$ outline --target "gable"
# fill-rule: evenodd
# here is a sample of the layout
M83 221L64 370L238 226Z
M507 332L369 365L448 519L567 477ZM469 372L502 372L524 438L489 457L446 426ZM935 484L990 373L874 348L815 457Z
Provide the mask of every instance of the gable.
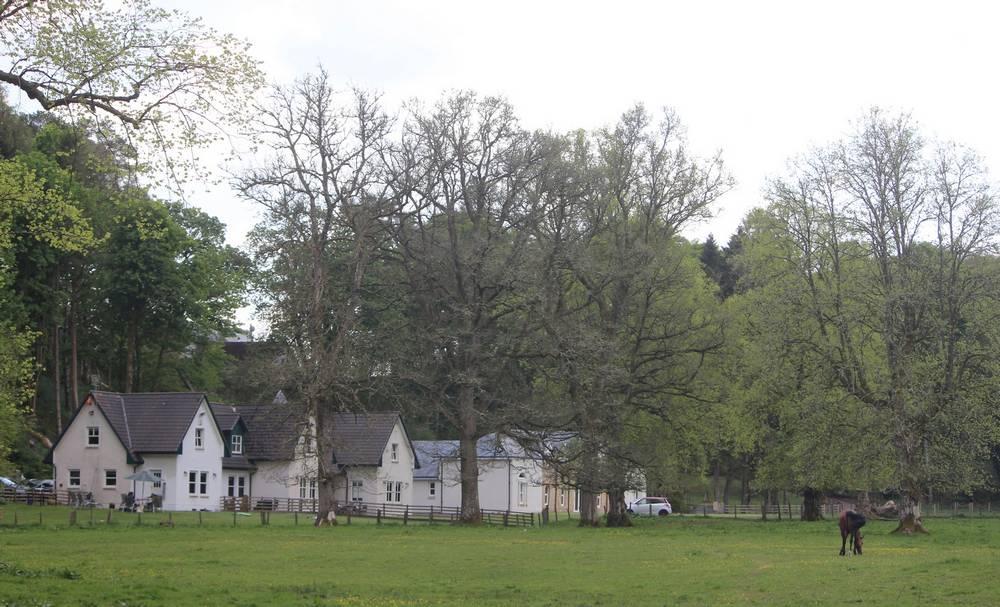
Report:
M94 397L93 393L90 393L75 411L58 437L43 459L43 463L52 464L55 450L62 444L67 435L76 436L76 424L90 426L87 420L90 416L97 416L103 421L104 431L102 431L100 440L102 448L110 439L118 443L125 451L127 463L132 464L142 463L142 458L133 453L129 446L122 438L123 415L116 416L113 409L111 417ZM80 447L86 447L82 442ZM78 436L77 440L81 440Z

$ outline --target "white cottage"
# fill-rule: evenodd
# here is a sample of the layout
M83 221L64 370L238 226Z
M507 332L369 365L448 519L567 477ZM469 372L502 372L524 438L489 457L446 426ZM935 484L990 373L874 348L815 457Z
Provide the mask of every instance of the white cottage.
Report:
M95 390L86 397L47 456L46 461L52 464L56 489L92 494L95 502L106 505L121 503L123 494L133 492L138 498L154 494L161 496L164 508L174 510L213 510L218 508L222 494L222 462L227 450L222 433L205 395L201 393L145 393L123 394ZM163 480L156 483L137 484L126 477L144 470Z

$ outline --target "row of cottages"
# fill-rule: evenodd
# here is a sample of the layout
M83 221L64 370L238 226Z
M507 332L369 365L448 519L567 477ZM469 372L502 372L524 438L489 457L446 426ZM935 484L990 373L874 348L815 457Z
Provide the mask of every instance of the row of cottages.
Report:
M540 512L546 508L555 512L580 512L581 492L560 482L551 468L547 466L540 455L526 451L522 445L511 437L500 434L489 434L477 440L477 453L479 468L479 492L480 508L518 512ZM461 484L459 450L459 442L455 440L413 441L421 466L414 471L414 505L431 505L449 508L461 506ZM597 508L607 510L608 496L603 494L597 497ZM629 491L626 497L629 502L646 495L641 491ZM555 442L565 442L569 437L562 437Z
M283 404L235 406L210 404L203 393L145 393L123 394L94 390L84 400L45 459L52 464L56 490L90 493L98 504L119 504L124 493L133 492L138 498L159 495L166 510L216 510L226 498L259 497L316 500L317 494L315 445L309 425L296 421L293 409ZM339 472L335 486L339 500L373 503L413 503L413 469L420 465L398 412L358 414L341 412L331 419L332 462ZM127 478L146 470L159 481L142 485Z

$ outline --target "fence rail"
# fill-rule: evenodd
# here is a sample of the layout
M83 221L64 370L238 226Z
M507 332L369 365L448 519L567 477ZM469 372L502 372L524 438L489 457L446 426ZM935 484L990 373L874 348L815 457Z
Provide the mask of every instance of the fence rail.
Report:
M345 502L335 502L335 510L338 516L402 520L406 523L410 521L441 522L458 522L461 517L461 509L456 507L447 507L428 505L409 505L394 503ZM257 511L316 513L318 503L317 499L245 496L243 497L224 497L221 501L221 510L246 512ZM487 524L509 526L532 526L541 522L541 516L536 513L531 513L485 509L481 509L482 521Z

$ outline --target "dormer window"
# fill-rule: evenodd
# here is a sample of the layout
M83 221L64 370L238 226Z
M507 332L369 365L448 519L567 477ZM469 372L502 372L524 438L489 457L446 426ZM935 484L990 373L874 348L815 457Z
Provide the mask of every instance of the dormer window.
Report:
M391 446L391 462L399 462L399 444L393 443Z
M94 447L99 446L100 442L100 427L87 427L87 447Z
M195 428L194 440L194 444L195 448L202 449L204 448L204 428Z
M231 438L231 450L234 455L243 453L243 439L242 435L233 434Z

